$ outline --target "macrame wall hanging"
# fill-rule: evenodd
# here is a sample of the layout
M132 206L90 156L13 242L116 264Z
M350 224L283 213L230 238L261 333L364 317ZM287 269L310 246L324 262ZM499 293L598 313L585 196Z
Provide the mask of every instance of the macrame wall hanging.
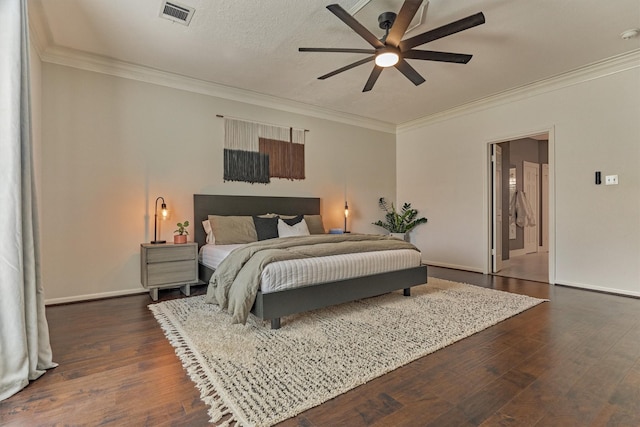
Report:
M305 179L305 157L304 148L306 131L302 129L297 129L230 118L225 118L224 171L224 181L238 181L254 183L269 183L271 178L281 178L293 180L300 180Z

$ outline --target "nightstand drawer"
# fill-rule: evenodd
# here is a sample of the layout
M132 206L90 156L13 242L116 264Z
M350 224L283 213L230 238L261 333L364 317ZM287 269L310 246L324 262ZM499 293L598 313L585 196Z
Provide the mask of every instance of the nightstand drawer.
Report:
M170 246L158 247L147 249L146 257L146 262L150 264L155 263L161 263L170 261L191 260L196 259L196 247L192 245L182 247L177 245Z
M147 286L152 286L169 284L174 283L180 283L197 282L197 269L193 260L184 260L186 261L164 262L162 263L148 264L147 269Z

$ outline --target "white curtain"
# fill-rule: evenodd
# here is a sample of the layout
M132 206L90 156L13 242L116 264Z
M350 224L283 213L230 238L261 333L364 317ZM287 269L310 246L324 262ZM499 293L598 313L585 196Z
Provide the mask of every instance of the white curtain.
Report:
M0 0L0 226L3 236L0 240L0 400L4 400L24 388L28 383L42 375L46 369L56 366L52 359L47 321L45 316L44 297L40 278L38 229L33 170L30 112L28 22L26 0Z

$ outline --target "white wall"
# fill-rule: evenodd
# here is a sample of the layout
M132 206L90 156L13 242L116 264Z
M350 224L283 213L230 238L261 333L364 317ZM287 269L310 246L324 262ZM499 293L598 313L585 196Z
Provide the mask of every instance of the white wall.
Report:
M640 112L640 60L611 69L598 69L598 74L549 86L548 90L538 90L469 109L400 130L397 136L397 201L411 201L430 221L416 230L411 238L420 247L426 262L486 272L488 260L488 200L487 143L507 138L530 135L532 131L554 128L554 152L550 152L551 174L555 184L555 247L556 283L636 295L640 295ZM602 175L619 174L619 186L594 185L594 171L602 171Z
M380 195L395 199L395 135L363 128L126 79L52 64L44 63L42 67L43 84L42 163L42 271L47 301L51 303L141 291L139 265L139 243L152 240L155 197L164 196L172 215L160 236L171 241L176 222L192 218L192 198L194 193L320 197L326 228L342 227L345 185L352 214L349 229L363 232L380 231L370 223L381 217L376 203ZM306 179L302 181L275 180L269 185L228 182L222 180L223 121L217 114L308 129L306 145Z

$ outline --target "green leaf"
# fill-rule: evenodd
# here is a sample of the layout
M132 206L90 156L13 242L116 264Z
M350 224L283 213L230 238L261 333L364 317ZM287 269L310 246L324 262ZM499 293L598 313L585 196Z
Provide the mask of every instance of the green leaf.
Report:
M394 233L405 233L411 230L420 224L428 222L426 218L418 218L418 211L412 208L410 203L403 203L400 213L397 211L394 204L389 205L385 199L381 197L378 202L378 204L381 210L385 211L385 222L379 220L373 223L372 224L383 228Z

